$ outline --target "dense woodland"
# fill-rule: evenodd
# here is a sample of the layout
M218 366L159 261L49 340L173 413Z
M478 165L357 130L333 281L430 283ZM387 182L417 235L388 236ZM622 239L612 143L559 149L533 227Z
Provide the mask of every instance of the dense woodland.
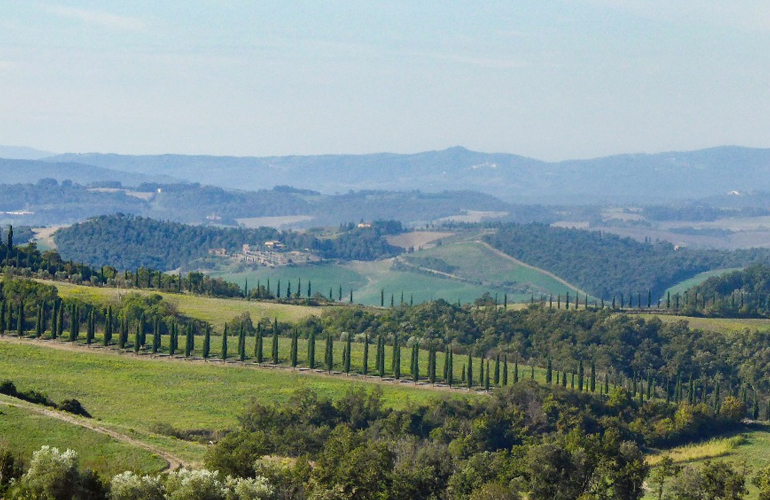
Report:
M770 317L770 266L763 264L757 264L738 271L734 271L709 278L700 284L685 291L679 300L682 305L683 313L693 315L700 315L716 317Z
M285 245L287 250L309 251L327 259L357 260L371 260L397 255L402 249L388 244L383 236L402 232L401 224L393 221L375 221L368 227L360 228L352 224L341 225L339 233L330 238L321 238L310 232L303 233L265 228L251 229L188 225L121 214L102 216L59 230L55 233L55 240L64 258L97 266L108 264L119 269L136 269L142 267L165 270L195 268L197 263L209 256L209 250L223 248L232 253L240 251L244 243L259 248L267 241L279 241Z
M721 268L742 267L755 263L770 263L770 250L761 248L735 251L678 249L668 242L643 243L603 232L553 227L540 224L524 225L501 225L495 233L485 236L486 241L500 250L531 265L547 270L580 287L595 297L610 299L615 295L623 294L627 296L651 292L654 297L659 297L669 287L700 272Z

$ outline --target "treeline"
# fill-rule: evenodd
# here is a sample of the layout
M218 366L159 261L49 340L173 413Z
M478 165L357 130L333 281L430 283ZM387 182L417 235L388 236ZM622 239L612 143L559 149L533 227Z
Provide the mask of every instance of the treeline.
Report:
M770 317L770 266L763 264L756 264L743 269L708 278L703 282L687 290L682 294L683 314L717 317Z
M383 236L402 231L400 223L389 221L376 222L367 227L347 227L333 238L320 238L311 233L281 231L264 227L256 229L230 228L207 226L195 226L121 214L102 216L58 230L54 236L64 258L86 263L95 266L108 265L121 269L136 269L142 267L157 269L171 269L191 267L209 256L209 250L223 248L231 253L240 251L245 243L260 249L266 241L279 241L289 250L300 250L315 253L324 258L347 260L372 260L400 254L401 249L388 244Z
M741 267L760 262L770 262L770 249L756 249L728 251L716 250L695 250L676 247L668 242L644 243L602 232L553 227L539 224L523 225L506 225L500 225L496 232L484 237L489 244L513 257L531 265L547 270L572 283L598 298L609 299L621 293L651 292L656 299L669 287L700 272L722 268Z

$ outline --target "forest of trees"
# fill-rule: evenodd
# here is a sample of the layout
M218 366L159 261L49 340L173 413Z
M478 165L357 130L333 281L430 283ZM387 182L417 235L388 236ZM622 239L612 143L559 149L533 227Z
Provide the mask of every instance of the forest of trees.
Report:
M388 244L384 236L402 231L401 223L390 221L376 221L369 227L359 228L354 225L345 225L335 238L319 238L312 234L278 230L264 227L256 229L230 228L188 225L120 214L98 217L61 229L55 233L55 240L64 258L97 266L108 265L121 269L136 269L142 267L165 270L194 267L196 262L207 257L212 249L223 248L231 252L240 251L244 243L259 247L266 241L274 240L282 242L290 250L307 250L329 259L354 260L371 260L397 255L402 249Z
M716 317L770 317L770 266L765 264L757 264L742 269L711 277L699 284L685 291L682 295L680 302L683 306L681 313L691 315L700 315Z
M485 241L500 250L528 264L545 269L582 288L595 297L611 299L613 295L651 292L655 298L660 297L667 288L700 272L721 268L742 267L755 263L770 263L770 250L761 248L731 251L721 250L695 250L677 247L667 242L643 243L603 232L553 227L539 224L521 225L506 224L500 225L495 233L485 236Z

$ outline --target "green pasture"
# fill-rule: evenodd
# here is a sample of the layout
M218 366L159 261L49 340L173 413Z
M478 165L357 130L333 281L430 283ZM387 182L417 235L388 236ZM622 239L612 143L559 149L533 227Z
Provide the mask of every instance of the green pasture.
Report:
M6 396L0 396L0 447L20 456L27 464L33 452L45 444L63 449L72 449L78 452L81 467L94 470L107 477L128 470L146 474L159 472L166 466L166 462L151 452L127 443L117 441L106 435L38 413L27 408L27 404Z

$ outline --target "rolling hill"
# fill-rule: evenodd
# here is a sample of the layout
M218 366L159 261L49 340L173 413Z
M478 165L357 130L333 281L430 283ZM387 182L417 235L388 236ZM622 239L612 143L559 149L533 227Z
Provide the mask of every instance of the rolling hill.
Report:
M592 203L623 202L648 203L719 195L732 190L770 190L770 181L765 174L770 163L770 150L725 146L694 151L619 155L593 159L546 162L511 154L474 152L461 147L410 154L323 155L319 156L253 157L186 156L180 155L131 156L110 154L67 154L51 157L47 161L80 163L142 174L160 174L223 187L257 190L283 184L330 193L364 189L407 190L419 189L430 192L471 189L521 203Z

